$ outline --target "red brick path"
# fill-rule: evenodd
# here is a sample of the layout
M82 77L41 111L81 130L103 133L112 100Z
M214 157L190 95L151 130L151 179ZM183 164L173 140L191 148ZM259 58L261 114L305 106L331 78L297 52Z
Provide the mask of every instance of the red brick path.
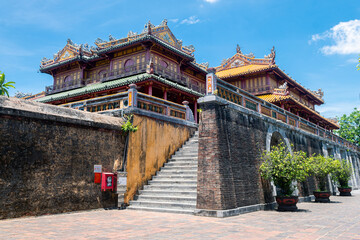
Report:
M125 210L99 210L66 214L5 220L0 220L0 239L125 239L248 239L360 239L360 191L355 191L353 197L339 197L331 196L332 203L302 203L298 204L300 211L292 213L286 213L274 211L260 211L223 219L174 214Z

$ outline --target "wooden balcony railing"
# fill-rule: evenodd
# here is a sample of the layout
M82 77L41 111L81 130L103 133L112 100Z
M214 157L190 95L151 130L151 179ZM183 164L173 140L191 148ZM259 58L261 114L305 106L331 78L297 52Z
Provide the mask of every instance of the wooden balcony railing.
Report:
M95 77L81 79L59 84L46 87L45 92L46 95L53 94L59 92L86 86L86 85L98 82L105 82L134 75L138 74L145 73L148 67L144 62L139 64L130 66L125 68L109 71L103 72ZM152 70L154 74L160 76L196 91L201 93L205 93L205 89L202 89L198 86L191 84L191 80L183 74L174 71L157 64L152 64Z
M265 101L235 86L213 76L212 80L217 82L206 82L207 85L206 88L211 90L211 86L217 86L217 95L222 98L235 104L237 104L262 114L267 116L281 121L296 128L299 128L305 131L319 136L340 144L357 151L360 152L360 146L354 144L334 134L330 131L323 128L307 120L302 118L275 105ZM212 85L208 88L210 83ZM212 92L207 94L213 94Z
M130 89L129 91L114 94L76 102L61 105L61 106L91 112L103 113L121 109L129 108L129 107L142 109L146 111L152 112L163 115L177 118L189 121L192 121L193 117L188 117L193 114L187 105L181 105L176 103L152 96L142 93L140 93L135 90Z

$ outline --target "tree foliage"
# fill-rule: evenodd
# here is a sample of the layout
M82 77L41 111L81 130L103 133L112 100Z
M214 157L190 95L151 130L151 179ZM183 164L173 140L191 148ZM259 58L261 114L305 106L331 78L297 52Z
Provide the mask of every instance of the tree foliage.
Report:
M138 128L137 126L133 126L132 119L133 121L133 115L125 115L126 122L121 126L122 130L126 133L131 132L135 132L139 129Z
M0 72L0 95L7 95L9 98L9 94L8 90L11 86L11 88L15 88L14 86L15 82L6 82L5 75L6 74Z
M352 169L351 163L347 161L344 159L343 158L340 162L340 166L332 175L332 179L340 185L340 187L345 188L349 187L348 184L349 180L351 179Z
M355 107L354 111L347 116L345 113L339 120L340 129L337 132L339 135L349 141L357 144L360 145L360 110L356 109Z
M315 176L316 179L319 185L319 190L322 191L326 191L326 179L328 175L329 174L333 173L339 169L340 167L340 162L330 157L325 157L321 155L312 155L309 159L310 173Z
M260 171L262 176L267 179L272 179L276 186L280 187L282 191L280 195L288 196L292 195L295 189L293 187L291 182L296 181L301 182L305 180L309 174L309 158L307 158L306 153L302 151L293 152L293 155L288 151L284 143L280 143L280 144L273 147L270 152L263 151L262 161L263 161L260 167Z

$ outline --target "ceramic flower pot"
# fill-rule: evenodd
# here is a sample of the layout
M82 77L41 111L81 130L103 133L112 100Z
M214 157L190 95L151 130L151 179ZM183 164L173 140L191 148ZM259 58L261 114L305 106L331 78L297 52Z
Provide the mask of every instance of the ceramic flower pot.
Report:
M276 196L276 201L278 205L278 211L295 211L298 209L296 205L298 201L298 196Z
M346 188L338 187L339 193L340 191L340 196L351 196L351 194L352 188L350 187Z
M313 191L313 193L315 197L315 202L327 203L331 201L330 200L331 192L327 191Z

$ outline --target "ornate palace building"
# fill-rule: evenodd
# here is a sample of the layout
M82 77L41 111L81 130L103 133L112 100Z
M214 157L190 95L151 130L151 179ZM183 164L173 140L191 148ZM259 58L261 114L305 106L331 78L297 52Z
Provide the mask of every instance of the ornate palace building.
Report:
M167 26L166 19L160 25L156 26L148 22L140 34L130 31L126 38L116 39L110 35L108 42L98 38L95 42L95 47L89 48L88 44L82 45L75 44L69 39L64 48L54 55L53 59L43 59L40 68L40 72L53 75L53 85L46 87L45 92L46 96L36 101L94 112L100 112L128 107L130 102L126 99L129 85L136 83L139 96L137 107L154 112L180 118L185 118L185 112L182 102L187 102L193 113L197 111L197 99L205 92L205 85L206 67L195 63L195 59L193 54L195 50L193 46L183 46L182 41L177 39ZM194 115L195 121L197 121L197 114Z
M252 53L248 54L243 54L239 46L237 45L236 54L230 58L223 61L219 67L216 67L216 73L217 77L242 89L266 101L274 104L282 108L327 130L338 129L338 125L334 121L324 118L315 110L315 106L323 104L323 93L320 88L318 91L311 91L305 88L281 70L275 63L275 50L273 46L271 53L263 58L256 58Z
M192 113L191 119L198 121L197 106L197 99L205 94L206 86L205 79L208 72L208 64L197 64L193 54L195 50L193 46L183 46L182 41L175 37L164 20L160 25L156 26L148 22L140 34L130 31L125 38L117 39L110 35L108 42L98 38L95 42L95 46L91 47L87 44L79 45L68 40L64 48L54 55L53 59L43 59L39 71L53 75L53 85L46 87L45 96L37 99L37 101L93 112L105 112L125 108L132 104L128 97L130 84L136 84L138 95L135 107L173 117L186 119L186 107L182 103L188 104ZM217 77L222 80L250 93L326 130L338 129L338 125L334 122L323 117L315 110L315 106L325 103L322 98L323 94L320 89L314 92L306 89L282 71L275 63L275 51L273 47L270 54L261 59L255 58L253 54L243 54L238 46L235 55L223 61L221 65L215 68ZM272 112L268 112L265 107L262 113L272 117ZM219 91L218 95L227 99L225 92Z

